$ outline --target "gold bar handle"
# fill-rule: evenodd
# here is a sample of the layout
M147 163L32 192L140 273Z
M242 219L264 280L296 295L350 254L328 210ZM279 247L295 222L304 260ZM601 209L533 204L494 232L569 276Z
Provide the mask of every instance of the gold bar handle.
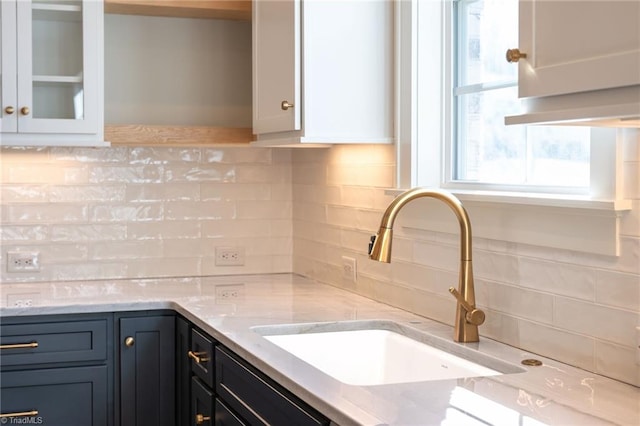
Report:
M33 417L38 415L38 410L33 410L31 411L10 413L0 414L0 418L4 418L23 417Z
M29 343L8 344L4 344L0 345L0 350L7 349L18 349L33 348L37 348L39 343L35 342L31 342Z
M454 287L450 287L449 292L456 298L458 302L463 308L466 312L465 317L466 321L470 323L470 324L479 325L483 324L485 320L485 313L481 310L474 307L470 305Z
M209 359L206 352L198 352L188 351L188 357L194 360L198 364L209 361Z

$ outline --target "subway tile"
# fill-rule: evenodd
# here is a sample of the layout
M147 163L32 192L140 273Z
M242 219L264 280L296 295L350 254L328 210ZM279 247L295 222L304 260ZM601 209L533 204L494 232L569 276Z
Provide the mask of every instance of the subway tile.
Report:
M640 276L635 274L623 273L615 271L599 270L596 273L596 302L604 305L638 311L640 314Z
M47 164L32 163L32 164L11 165L7 167L3 167L2 174L2 182L20 184L38 184L42 183L53 184L73 184L84 183L88 181L90 176L89 169L84 166L58 166Z
M600 340L596 340L596 366L595 371L599 374L619 380L636 386L640 386L640 367L635 362L635 350L626 346L618 345Z
M126 225L126 233L129 239L140 240L145 240L149 239L156 240L179 239L187 239L200 238L201 234L201 222L190 220L185 221L167 221L145 222L131 222Z
M459 250L457 247L441 245L434 243L427 243L419 241L413 241L413 261L418 264L453 271L457 271L460 265L460 257Z
M569 332L546 325L523 320L519 320L519 327L520 336L519 343L519 347L537 354L543 354L548 357L563 362L588 370L593 371L595 367L595 342L593 338L583 335Z
M268 237L272 235L271 222L268 220L248 220L226 219L220 220L206 220L201 222L202 233L202 237L211 239L234 238Z
M3 223L13 223L17 224L32 223L52 223L71 222L86 221L88 217L88 207L82 204L60 203L55 204L49 203L44 204L15 204L6 206L6 217L4 216L5 212L3 210Z
M131 203L126 205L111 204L107 205L96 205L91 207L90 217L93 222L126 222L147 221L162 220L164 217L164 210L162 204L141 204Z
M19 241L17 242L34 241L42 241L48 239L50 231L48 225L31 225L19 226L3 223L0 229L0 241L7 242L12 242Z
M343 186L342 189L342 194L341 205L354 208L367 208L372 209L374 206L375 189L370 188Z
M289 201L263 201L239 200L237 203L237 219L287 219L292 217L292 203Z
M236 165L236 181L240 183L290 183L292 180L291 169L288 164L268 165L240 164L242 165Z
M164 173L163 180L167 182L235 182L237 173L234 165L219 164L201 165L182 165L173 164L164 166Z
M98 163L122 163L127 161L128 148L124 147L111 147L107 149L60 147L50 147L51 160L58 162Z
M128 271L128 276L132 278L165 277L172 277L183 276L185 277L201 275L201 259L197 258L163 258L161 262L156 259L130 259L127 265Z
M24 164L26 161L31 163L36 162L42 163L50 161L50 157L51 149L48 147L20 147L16 146L14 147L0 146L0 164L6 165L13 163L19 163Z
M126 200L134 202L150 202L173 201L198 201L200 198L200 189L197 184L191 183L160 183L158 184L153 183L149 184L131 184L126 186Z
M235 201L175 201L175 202L165 202L165 219L170 220L202 220L225 219L232 219L237 217L237 209Z
M481 277L495 281L513 284L519 283L519 258L506 254L477 250L473 250L473 269L475 277Z
M640 200L632 200L632 210L623 214L620 219L620 234L623 235L633 237L640 237Z
M271 231L271 236L282 237L293 237L293 225L291 220L285 219L273 219L269 220Z
M237 164L243 163L256 164L270 164L272 161L272 149L266 148L250 147L252 148L205 148L203 154L203 163L214 163Z
M49 188L44 185L2 185L0 188L0 199L2 203L20 203L37 202L41 203L49 201Z
M595 337L602 340L631 347L635 346L635 328L638 322L638 313L620 309L603 306L578 300L555 296L553 325L567 331Z
M162 241L145 240L141 241L130 241L121 241L105 243L95 243L91 245L90 254L90 258L96 260L127 259L158 258L162 258Z
M51 202L88 202L92 201L105 202L121 202L125 200L125 185L66 185L64 186L53 186L49 188L49 197Z
M293 183L300 185L324 185L327 181L327 167L323 164L308 163L300 164L294 164L291 170L291 178Z
M202 158L202 151L198 148L175 148L137 147L131 149L129 155L129 164L164 164L173 162L184 163L189 163L200 162Z
M255 183L248 184L244 183L200 183L200 196L203 201L212 200L267 200L272 199L272 185L264 183L261 184Z
M206 240L198 239L172 239L163 241L156 244L162 249L162 258L200 258L208 256L213 256L214 250L212 246L211 248Z
M51 240L54 242L71 242L80 241L84 242L101 241L110 241L125 240L127 237L127 229L125 225L81 224L70 224L66 225L51 225Z
M75 262L81 263L86 262L89 257L89 246L86 244L80 244L72 243L70 244L59 244L42 246L38 247L36 251L40 251L41 255L41 263L44 265L50 265L62 262L68 263Z
M55 281L82 280L90 280L98 278L103 279L118 279L128 277L127 270L127 262L121 261L119 262L87 262L63 264L61 263L51 266L51 279Z
M103 184L106 182L134 183L158 183L162 182L163 172L162 166L150 165L145 165L141 166L123 167L119 166L102 166L92 167L90 171L89 182Z
M495 311L514 316L527 319L541 323L551 324L554 323L554 296L539 292L485 280L478 280L479 284L478 299L479 304Z
M519 283L521 286L551 293L569 296L574 298L595 301L595 292L596 270L591 268L563 263L541 261L522 257L519 261L520 269Z

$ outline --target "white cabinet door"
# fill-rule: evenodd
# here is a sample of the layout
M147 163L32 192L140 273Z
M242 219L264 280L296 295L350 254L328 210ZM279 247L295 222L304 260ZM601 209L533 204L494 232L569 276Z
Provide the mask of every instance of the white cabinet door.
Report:
M103 53L103 3L98 0L2 0L2 133L0 142L4 145L102 145L102 73L101 68ZM13 107L13 114L7 113L7 107Z
M601 0L579 1L520 0L519 50L528 56L519 62L519 94L520 98L568 94L636 85L640 84L640 0Z
M253 123L254 133L259 134L300 130L301 126L301 95L300 80L301 76L300 63L301 50L300 43L300 12L301 0L258 0L253 2L253 64L254 116Z
M3 0L0 4L0 100L2 104L2 109L0 112L0 132L17 132L17 103L16 48L16 2Z
M394 139L393 114L394 0L342 0L338 1L316 0L253 0L253 25L254 133L258 136L255 145L284 146L299 144L356 143L392 143ZM285 104L294 104L287 108Z

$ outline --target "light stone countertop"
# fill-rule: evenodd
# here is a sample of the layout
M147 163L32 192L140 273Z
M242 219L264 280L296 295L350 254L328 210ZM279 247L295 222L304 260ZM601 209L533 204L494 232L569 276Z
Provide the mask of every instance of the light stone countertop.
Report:
M312 367L258 335L250 328L263 325L381 319L394 321L451 340L454 333L450 327L342 290L291 274L150 279L6 284L0 285L0 317L14 316L172 309L182 315L339 425L470 425L474 424L538 426L543 424L566 425L640 425L640 388L619 382L511 347L486 338L466 346L520 366L521 359L536 358L544 362L542 367L525 367L525 373L461 379L374 386L357 386L344 384ZM8 300L24 294L33 294L34 306L25 308L7 307ZM235 301L215 296L225 285L237 285L238 297Z

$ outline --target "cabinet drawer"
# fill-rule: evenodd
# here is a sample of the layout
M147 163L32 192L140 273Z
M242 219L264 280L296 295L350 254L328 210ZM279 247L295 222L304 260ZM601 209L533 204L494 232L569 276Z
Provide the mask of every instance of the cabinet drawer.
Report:
M75 321L58 322L50 321L45 323L9 324L0 326L0 343L2 347L0 351L2 367L40 364L59 363L83 361L101 361L107 359L107 319ZM34 347L22 347L30 345Z
M215 403L215 426L246 426L247 424L245 423L237 416L221 401L216 398Z
M188 353L188 355L191 360L191 366L192 372L200 378L205 384L211 388L214 388L214 341L207 336L192 328L191 341L191 349Z
M288 392L259 373L245 362L239 359L229 351L218 346L215 353L216 367L216 393L231 408L252 425L268 424L281 425L328 425L329 421L321 415Z
M208 425L219 424L212 421L214 412L213 405L214 397L212 391L208 388L196 377L192 377L191 382L191 417L190 424L195 425L199 424Z
M37 370L5 372L0 375L2 386L0 390L0 412L4 415L16 413L34 412L25 416L17 416L13 420L3 419L2 424L25 423L55 426L107 426L107 396L107 374L108 370L106 366L63 368Z

